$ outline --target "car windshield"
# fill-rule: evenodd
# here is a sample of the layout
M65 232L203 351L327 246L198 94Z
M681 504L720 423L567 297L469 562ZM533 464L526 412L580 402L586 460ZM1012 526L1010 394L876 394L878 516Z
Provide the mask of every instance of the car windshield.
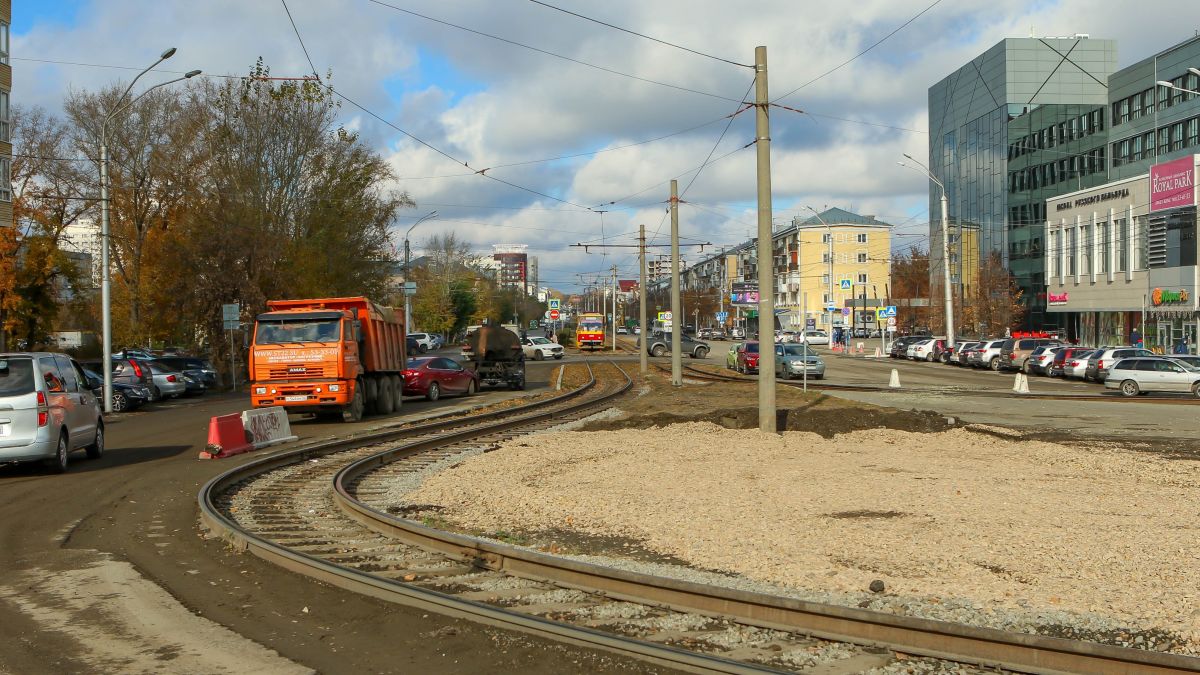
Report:
M260 320L257 326L255 338L255 344L270 344L316 342L324 343L340 341L341 321L337 319L313 320L314 319L294 320L280 320Z
M786 345L784 348L784 354L788 356L804 356L815 355L815 352L809 351L805 345Z
M34 381L32 363L32 359L26 358L10 358L6 359L0 358L0 396L11 396L27 394L34 391Z
M534 344L551 344L551 341L549 339L542 337L534 337L529 340Z

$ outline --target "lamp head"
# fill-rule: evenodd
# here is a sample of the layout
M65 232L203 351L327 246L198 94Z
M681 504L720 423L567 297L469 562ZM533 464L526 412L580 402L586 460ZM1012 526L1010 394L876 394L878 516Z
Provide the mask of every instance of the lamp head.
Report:
M1189 67L1188 69L1190 73L1194 74L1195 75L1200 76L1200 69L1193 67Z
M1176 86L1169 82L1160 80L1156 82L1157 85L1163 87L1174 89Z
M165 60L171 58L177 51L175 47L171 47L163 52L160 56L160 60Z
M186 72L184 75L184 78L191 78L200 74L202 71L198 69Z
M915 161L915 159L910 155L906 153L902 153L905 158Z

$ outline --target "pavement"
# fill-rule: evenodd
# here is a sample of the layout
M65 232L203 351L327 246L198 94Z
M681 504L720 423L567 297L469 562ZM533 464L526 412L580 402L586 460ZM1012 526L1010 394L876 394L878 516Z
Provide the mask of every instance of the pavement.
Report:
M206 440L208 417L240 410L248 403L243 395L220 395L169 402L109 418L106 456L93 461L74 454L68 474L49 475L36 465L0 467L0 640L0 673L87 673L98 672L189 673L386 673L571 672L636 673L661 672L646 664L401 607L349 593L298 576L249 555L239 554L200 532L196 495L208 478L262 453L252 453L223 460L197 460ZM398 414L350 425L294 418L293 429L303 443L426 418L432 414L545 391L560 362L529 365L530 385L526 392L486 391L469 400L451 398L434 403L407 400Z

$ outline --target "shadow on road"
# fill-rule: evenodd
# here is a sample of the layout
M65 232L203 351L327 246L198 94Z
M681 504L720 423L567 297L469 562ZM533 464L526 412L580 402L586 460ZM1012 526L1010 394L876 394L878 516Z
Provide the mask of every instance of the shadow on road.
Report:
M71 453L68 469L68 474L98 471L178 456L192 449L189 445L172 445L132 448L108 448L102 458L95 460L86 458L82 450ZM19 464L0 465L0 481L7 483L23 482L21 478L33 478L52 475L39 461Z

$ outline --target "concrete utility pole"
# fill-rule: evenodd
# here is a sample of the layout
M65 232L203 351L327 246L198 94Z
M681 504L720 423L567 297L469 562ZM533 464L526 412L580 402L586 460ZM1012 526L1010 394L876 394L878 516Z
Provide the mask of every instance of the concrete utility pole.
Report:
M773 253L769 116L768 111L767 51L764 45L755 48L755 83L758 225L759 353L759 416L760 432L776 432L776 416L774 332L774 294Z
M682 355L681 334L682 306L680 290L679 245L678 190L678 180L671 180L670 188L671 246L671 311L672 315L671 348L672 382L673 386L682 386Z
M641 374L646 375L648 368L647 347L648 343L647 314L647 290L646 286L647 276L645 225L641 224L639 228L639 266L640 270L639 285L639 332L640 336L638 342L640 354L639 361Z
M927 177L941 189L941 209L942 241L941 243L944 286L944 307L947 337L947 348L953 348L955 344L955 329L954 324L949 253L948 204L945 186L942 181L938 180L927 166L917 160L910 155L904 154L906 158L920 166L920 170L902 162L898 164L918 171L923 170Z
M611 266L612 279L613 301L613 325L612 346L612 350L615 354L617 348L616 339L617 315L616 309L617 305L617 293L618 289L617 282L617 265Z

